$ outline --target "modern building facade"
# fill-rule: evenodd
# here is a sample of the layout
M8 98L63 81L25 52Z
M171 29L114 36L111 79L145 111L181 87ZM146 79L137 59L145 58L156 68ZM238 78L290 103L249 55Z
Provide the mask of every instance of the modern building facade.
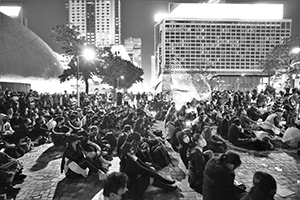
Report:
M27 27L27 19L23 17L23 14L22 3L16 2L1 2L0 0L0 12L1 12L6 15L18 21L23 24L23 25Z
M187 73L193 74L202 73L208 73L218 75L218 80L217 89L249 89L255 87L261 82L262 72L258 63L265 58L268 52L278 45L282 43L284 39L291 37L292 20L288 19L273 19L263 18L249 19L235 18L231 13L230 17L211 18L211 16L194 17L188 16L175 16L166 17L155 25L155 40L154 42L156 66L156 77L162 74ZM190 6L198 6L201 10L201 6L206 4L189 4L186 8ZM236 5L236 11L241 12L241 8L242 4ZM220 7L215 7L217 11ZM220 6L219 3L214 6ZM222 5L226 7L227 3ZM210 5L212 9L214 5Z
M0 11L0 71L2 82L4 77L10 76L13 77L24 77L47 78L45 79L53 78L57 78L61 74L63 70L58 58L53 50L39 37L36 34L16 20L3 14Z
M124 40L124 45L127 52L133 64L137 67L142 68L142 61L141 52L142 42L141 38L133 38L131 37Z
M120 0L68 0L66 5L67 11L67 20L70 25L74 25L79 27L79 31L86 37L87 43L91 44L95 44L97 46L108 46L112 44L120 44L121 36L121 29Z

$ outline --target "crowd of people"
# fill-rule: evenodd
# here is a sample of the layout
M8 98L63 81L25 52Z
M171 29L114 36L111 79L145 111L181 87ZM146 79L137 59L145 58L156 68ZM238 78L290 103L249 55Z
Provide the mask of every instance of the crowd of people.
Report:
M149 185L160 188L165 192L172 192L177 190L176 181L160 175L157 171L173 163L165 145L169 143L174 151L178 152L182 161L188 172L188 181L191 188L202 195L204 200L227 199L257 200L273 199L276 192L276 181L272 176L264 172L256 172L253 177L253 186L247 193L244 185L236 184L234 178L234 170L242 164L238 154L229 150L228 145L234 145L240 148L262 151L271 151L277 148L300 148L298 143L287 141L283 142L282 138L289 128L299 129L300 123L298 122L299 96L297 89L288 89L279 93L267 90L259 92L255 89L247 92L235 91L216 91L212 93L210 100L194 100L183 105L179 105L168 95L161 93L155 95L146 93L134 95L127 93L113 92L101 95L97 90L93 95L81 94L79 108L75 93L70 94L66 91L62 94L39 94L31 89L28 93L5 91L0 97L0 123L2 156L0 162L0 172L5 178L0 183L1 192L16 194L20 188L14 188L15 179L25 180L26 175L22 174L22 165L17 159L22 156L36 146L48 143L58 146L64 147L61 168L61 172L71 179L96 175L105 182L104 187L93 199L142 199L144 193ZM111 160L118 155L120 159L120 172L108 174ZM156 121L163 121L164 127L160 130L152 130L152 126ZM10 162L14 163L11 168Z

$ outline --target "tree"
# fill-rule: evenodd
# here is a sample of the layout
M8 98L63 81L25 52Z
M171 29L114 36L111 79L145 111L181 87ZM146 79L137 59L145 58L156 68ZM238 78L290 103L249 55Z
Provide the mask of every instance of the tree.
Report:
M62 49L65 51L65 55L72 57L68 65L69 68L63 70L63 73L59 76L60 82L68 81L73 78L77 79L77 74L79 80L83 80L86 86L86 94L89 90L88 80L92 78L96 73L97 65L100 65L101 61L97 58L92 62L88 62L81 56L83 48L87 47L85 44L85 39L78 30L78 26L73 26L71 27L67 25L58 25L52 28L52 32L55 34L50 36L54 38L55 42L62 44ZM89 45L88 47L94 49L97 57L101 57L102 54L105 54L105 52L96 48L95 46ZM77 73L78 67L79 63L79 74Z
M282 44L275 46L271 52L266 56L266 59L261 61L260 64L262 70L266 75L271 76L276 75L274 76L279 76L283 74L287 74L287 75L291 76L291 74L299 70L300 57L299 52L294 52L294 50L300 47L300 41L298 36L296 37L291 37L284 40Z
M144 73L143 69L137 67L129 61L125 60L109 51L109 53L104 57L103 58L105 61L103 65L98 65L98 69L97 74L101 79L102 77L102 82L112 86L116 89L119 81L119 87L124 88L128 89L129 88L135 83L143 81L142 77ZM121 76L125 77L123 78L125 79L120 80ZM106 52L108 52L108 49L106 49Z

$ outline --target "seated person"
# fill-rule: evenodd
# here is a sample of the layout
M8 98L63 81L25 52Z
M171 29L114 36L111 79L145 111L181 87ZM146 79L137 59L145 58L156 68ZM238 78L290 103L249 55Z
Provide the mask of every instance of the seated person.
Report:
M46 125L45 120L43 117L40 117L36 119L36 122L33 129L32 130L29 134L29 137L35 145L40 145L46 143L49 139L49 131Z
M109 174L108 175L104 180L103 190L102 188L92 199L93 200L116 200L122 199L122 195L124 195L128 190L127 191L127 186L128 178L126 174L122 172L113 172Z
M72 133L74 133L74 134L84 129L82 129L82 124L80 120L77 115L73 114L71 114L67 123L67 126L71 128L72 130L71 134Z
M200 133L195 133L193 136L193 141L195 146L191 149L191 152L188 157L188 179L189 185L192 189L201 194L202 194L203 176L203 174L206 162L213 156L213 152L209 151L203 152L203 149L206 145L207 144L205 140Z
M188 161L187 154L190 150L192 146L192 141L191 137L192 135L192 131L190 129L186 128L184 130L177 132L176 136L177 140L179 143L178 151L180 155L180 157L186 168L187 170L188 168Z
M67 138L70 136L72 129L64 124L65 122L65 118L61 116L56 118L56 125L52 130L52 140L55 146L65 146L67 141Z
M140 140L139 138L134 138L134 139L130 136L128 136L122 148L122 152L120 166L120 171L125 173L128 177L128 197L134 199L140 199L148 187L150 185L161 188L164 192L169 192L177 190L177 186L173 185L176 182L173 180L169 180L163 177L157 173L153 167L151 167L136 156L137 151Z
M268 133L269 133L269 135L274 137L275 136L282 136L282 128L284 128L280 125L280 121L283 113L283 111L279 109L275 111L275 113L270 114L265 120L261 126L262 129Z
M244 130L241 126L239 118L234 118L228 132L228 139L231 143L236 144L243 143L244 141L248 141L250 139L255 138L255 135L251 134L250 134Z
M242 128L244 129L251 130L254 126L255 128L256 123L255 121L249 118L245 109L242 109L240 115L240 123Z
M0 190L1 190L5 193L12 192L14 193L19 191L21 189L19 188L13 188L13 182L16 181L23 181L26 177L26 175L22 174L22 170L23 168L19 161L9 156L5 153L0 151L0 178L1 176L0 183Z
M258 109L255 105L256 104L252 104L250 108L247 109L247 114L251 120L256 121L260 118L262 118L262 115Z
M16 129L14 133L9 138L8 142L16 144L16 145L19 144L20 140L25 137L28 136L29 136L29 134L32 129L32 123L30 119L28 118L24 118L21 124L18 129Z
M94 125L93 125L89 127L88 139L92 142L96 143L100 147L102 152L102 156L107 160L112 160L112 154L113 152L109 143L107 142L109 141L104 140L103 137L106 134L101 131L100 131L98 127Z
M13 130L16 130L21 124L23 120L23 118L21 117L19 112L15 112L13 115L12 119L10 119L10 123L12 127Z
M228 132L228 140L233 144L236 146L248 149L257 150L259 151L270 150L274 149L274 147L266 137L264 140L259 140L255 135L247 133L240 125L240 123L239 118L234 118Z
M222 138L227 139L227 136L230 124L230 116L229 114L225 114L223 119L219 125L217 129L217 134L221 136Z
M273 176L265 172L258 171L254 173L253 180L253 185L247 194L246 194L239 200L273 200L277 190L276 181Z
M88 134L85 130L79 132L76 134L83 137L81 141L81 146L83 149L86 156L93 160L94 163L97 164L102 171L107 172L108 172L108 169L110 165L111 167L111 163L103 158L101 147L95 143L89 140Z
M235 173L234 170L242 164L241 160L239 155L233 152L229 152L222 154L218 157L213 157L206 163L204 171L203 186L202 190L203 194L203 199L226 200L239 200L239 197L242 193L239 188L235 185L234 181L235 177Z
M212 135L212 130L210 125L209 124L205 124L202 131L201 135L203 136L207 143L206 147L204 148L205 152L206 150L210 150L216 153L225 153L227 149L227 144L221 139L217 136L216 135Z
M101 166L94 162L90 155L85 152L80 143L81 143L82 136L80 136L72 134L73 135L70 135L67 142L67 146L64 153L62 158L61 169L61 173L65 172L66 173L66 177L70 178L87 177L90 171L95 174L99 175L99 179L102 179L104 173L105 172L101 171Z
M128 135L133 132L133 129L131 125L127 124L123 127L121 134L118 136L117 143L117 147L116 152L117 150L117 154L120 158L121 154L121 148L124 143L125 142Z
M2 136L10 136L15 132L12 128L11 124L10 124L8 116L4 115L2 119L3 123L1 132Z

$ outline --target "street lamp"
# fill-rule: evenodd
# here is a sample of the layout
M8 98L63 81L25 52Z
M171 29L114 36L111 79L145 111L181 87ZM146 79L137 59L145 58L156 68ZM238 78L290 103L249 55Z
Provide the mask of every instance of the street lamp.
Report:
M120 79L124 79L124 76L121 76L117 78L117 89L119 89L120 85Z
M77 56L77 106L80 107L80 102L79 85L79 76L80 62L80 58L81 56L85 59L89 61L93 60L95 57L95 51L93 49L85 48L84 48L82 52L82 54L78 55Z

